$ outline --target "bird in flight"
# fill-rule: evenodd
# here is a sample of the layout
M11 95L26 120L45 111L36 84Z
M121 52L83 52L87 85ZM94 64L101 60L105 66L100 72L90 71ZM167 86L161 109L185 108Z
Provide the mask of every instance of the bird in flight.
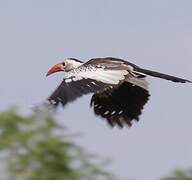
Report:
M106 119L109 125L113 127L118 125L121 129L126 125L130 127L132 124L133 120L138 121L143 108L149 99L150 93L149 95L148 83L146 80L147 75L168 80L175 82L182 83L192 83L190 80L184 79L165 74L150 70L144 69L136 65L121 59L110 57L104 58L95 58L90 60L85 63L77 59L73 58L68 58L63 60L62 62L55 65L48 71L47 76L60 71L64 72L64 77L61 83L51 95L47 99L46 104L52 107L56 107L60 104L64 107L66 104L75 100L83 95L91 93L93 94L89 105L93 108L95 114L102 117Z

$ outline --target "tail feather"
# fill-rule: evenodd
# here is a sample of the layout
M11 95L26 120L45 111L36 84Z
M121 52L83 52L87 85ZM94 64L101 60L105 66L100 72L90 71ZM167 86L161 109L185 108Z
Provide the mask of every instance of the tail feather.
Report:
M190 81L186 79L184 79L177 77L166 74L160 73L158 72L145 69L139 68L138 71L147 75L155 77L160 78L167 80L173 81L174 82L185 83L189 82L187 83L192 83L192 81Z

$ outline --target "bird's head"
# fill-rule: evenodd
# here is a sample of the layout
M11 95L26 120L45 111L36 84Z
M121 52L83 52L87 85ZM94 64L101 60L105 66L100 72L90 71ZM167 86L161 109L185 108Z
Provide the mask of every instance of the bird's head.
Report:
M63 71L66 72L78 67L78 66L82 65L82 62L74 58L67 58L69 59L65 59L61 62L57 64L50 68L46 75L47 76L48 76L54 73Z

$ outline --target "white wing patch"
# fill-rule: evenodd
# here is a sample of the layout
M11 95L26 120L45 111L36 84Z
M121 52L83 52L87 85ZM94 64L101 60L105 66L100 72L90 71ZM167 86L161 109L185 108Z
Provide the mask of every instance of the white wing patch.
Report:
M120 80L124 80L125 79L125 75L129 74L128 73L128 71L124 70L106 70L98 69L98 70L90 74L86 74L87 78L96 79L94 80L100 81L104 83L111 84L118 84Z
M66 73L65 75L65 79L69 82L71 82L67 79L71 79L71 81L75 81L85 78L86 79L91 79L102 82L107 84L111 84L115 85L119 83L119 81L124 80L126 75L128 75L129 72L126 70L108 70L103 68L89 67L80 67L82 68L77 68Z

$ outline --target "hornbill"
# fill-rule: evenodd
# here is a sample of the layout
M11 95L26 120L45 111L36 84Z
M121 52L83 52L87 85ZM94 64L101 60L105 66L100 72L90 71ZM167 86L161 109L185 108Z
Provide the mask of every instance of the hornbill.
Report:
M64 107L68 103L73 101L84 94L93 93L90 104L93 108L95 114L102 117L106 119L109 125L114 126L118 125L121 129L125 125L131 126L133 120L139 121L139 117L145 104L146 104L150 96L148 88L148 83L146 80L147 75L168 80L175 82L184 83L192 83L192 82L188 80L157 72L141 68L136 65L121 59L110 57L104 58L95 58L88 61L84 63L78 59L72 58L68 58L63 60L62 62L55 65L48 71L47 76L56 72L64 71L64 77L62 82L52 94L47 99L46 105L53 107L57 107L60 103Z

